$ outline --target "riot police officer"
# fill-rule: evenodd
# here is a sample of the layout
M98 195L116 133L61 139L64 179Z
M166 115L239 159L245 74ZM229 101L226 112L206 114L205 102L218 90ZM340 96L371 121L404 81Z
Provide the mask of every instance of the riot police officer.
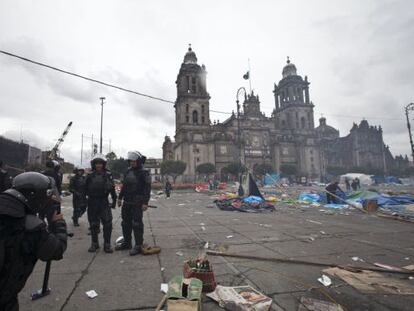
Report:
M60 172L60 165L58 161L54 160L50 160L46 162L46 170L42 172L45 175L53 178L55 182L58 191L61 196L62 190L62 175Z
M122 206L122 228L124 240L122 244L116 246L115 250L120 250L131 249L131 234L133 230L135 241L135 247L130 251L130 255L133 256L140 253L143 243L143 234L144 230L143 217L143 211L147 210L151 191L151 180L148 171L143 169L146 157L137 151L128 152L127 159L129 163L129 167L124 176L122 188L119 195L118 206Z
M61 260L67 245L67 239L66 224L61 214L54 213L48 229L42 220L36 217L36 213L41 212L50 201L53 193L52 188L52 179L36 172L26 172L15 177L11 188L0 194L0 310L10 311L18 310L18 293L22 290L38 259L44 261Z
M57 191L58 200L54 200L49 208L43 210L39 213L39 217L43 220L46 218L48 224L52 222L52 215L54 210L60 211L61 209L60 196L62 192L62 187L61 189L62 181L62 176L60 172L60 165L58 161L54 160L50 160L46 162L46 170L42 172L44 175L49 177L53 179L55 187Z
M86 178L84 174L85 172L84 168L76 168L74 171L75 175L70 179L69 190L72 194L73 212L73 218L72 216L74 226L79 226L78 219L85 213L87 205L86 198L86 191L85 187L86 183Z
M11 184L11 178L8 173L3 167L3 162L4 161L0 160L0 193L10 188Z
M98 235L101 221L103 227L104 249L105 253L113 253L111 246L112 220L112 215L111 208L115 208L117 198L114 186L113 179L111 172L106 169L106 158L102 155L98 154L94 156L91 162L92 171L86 178L85 185L88 205L87 210L91 231L91 237L92 241L91 246L88 250L90 252L96 252L99 248ZM112 203L109 207L108 195L110 194L112 198Z

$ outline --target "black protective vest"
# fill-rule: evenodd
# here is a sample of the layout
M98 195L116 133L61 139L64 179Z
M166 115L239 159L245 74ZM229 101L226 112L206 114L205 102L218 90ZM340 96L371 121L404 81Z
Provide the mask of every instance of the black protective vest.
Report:
M111 190L112 186L111 180L109 175L105 172L101 173L92 172L88 177L87 186L87 195L91 197L107 197Z
M144 189L145 191L145 184L147 181L146 179L148 175L147 171L140 169L129 169L125 175L123 182L123 186L124 200L128 202L133 202L142 200L145 194Z

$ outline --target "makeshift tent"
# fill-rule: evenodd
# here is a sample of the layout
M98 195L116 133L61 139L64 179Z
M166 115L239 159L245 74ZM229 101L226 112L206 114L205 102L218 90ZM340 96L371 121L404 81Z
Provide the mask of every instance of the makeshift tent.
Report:
M242 181L241 186L242 184L243 193L242 195L247 197L250 196L256 196L261 198L264 199L258 188L258 187L251 174L252 173L242 174Z
M372 185L373 183L373 179L372 181L371 175L362 174L358 173L348 173L344 175L341 175L340 178L340 183L344 184L346 177L350 182L354 179L357 178L360 180L360 184L363 185Z
M280 175L275 173L271 174L266 174L263 178L263 184L266 185L272 185L279 181L280 179Z

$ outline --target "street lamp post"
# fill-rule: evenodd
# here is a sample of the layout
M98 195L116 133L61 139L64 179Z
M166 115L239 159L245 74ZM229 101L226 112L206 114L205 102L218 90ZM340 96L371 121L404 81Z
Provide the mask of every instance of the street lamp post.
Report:
M239 196L243 196L242 181L242 173L241 175L242 167L242 161L244 160L242 152L241 132L240 123L240 109L239 96L242 91L244 92L245 101L246 99L247 93L245 88L244 87L240 87L237 91L236 97L237 111L237 125L238 129L237 130L238 136L239 156L239 185L238 194Z
M103 108L105 97L100 97L101 103L101 116L100 133L100 154L102 154L102 138L103 122Z
M410 122L409 119L409 113L410 109L412 112L414 109L414 103L410 103L405 107L405 111L407 122L407 126L409 134L410 143L411 149L411 154L413 158L413 162L414 160L414 147L412 135Z

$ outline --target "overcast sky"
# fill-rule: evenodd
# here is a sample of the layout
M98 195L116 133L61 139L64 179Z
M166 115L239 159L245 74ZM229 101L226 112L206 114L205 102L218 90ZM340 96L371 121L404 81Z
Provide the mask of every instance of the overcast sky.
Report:
M189 42L201 63L205 63L208 72L207 85L211 97L210 109L231 112L235 106L235 94L238 87L248 85L242 78L250 58L253 89L260 95L262 109L268 116L274 107L273 84L281 79L281 72L288 55L296 66L300 75L309 75L311 100L315 103L315 124L323 113L329 124L339 129L342 137L347 135L353 123L365 118L373 125L382 124L386 143L394 154L409 154L409 143L403 107L414 100L414 1L332 1L237 1L214 0L206 1L70 0L34 0L30 1L2 0L0 4L0 49L131 89L174 101L176 96L175 80ZM151 157L162 157L161 146L165 135L175 136L174 109L171 104L150 100L55 72L0 54L0 135L23 140L44 149L51 147L69 121L73 121L73 126L62 148L62 154L66 160L78 163L80 159L81 135L99 137L100 105L99 97L106 97L104 116L104 139L111 140L112 149L119 155L124 156L128 149L136 149ZM227 115L212 113L210 118L224 120ZM85 138L85 152L90 152L91 139Z

